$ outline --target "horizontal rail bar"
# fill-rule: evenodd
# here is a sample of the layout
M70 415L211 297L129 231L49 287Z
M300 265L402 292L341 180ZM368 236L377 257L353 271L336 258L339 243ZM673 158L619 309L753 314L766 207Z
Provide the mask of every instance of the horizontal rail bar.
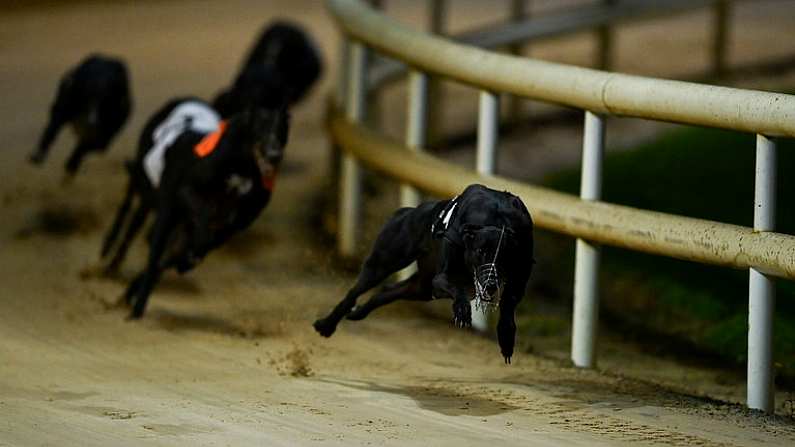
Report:
M522 198L531 213L537 226L571 236L603 244L686 260L740 269L753 268L763 273L787 279L795 279L795 236L771 232L759 232L747 227L662 213L602 202L586 202L575 196L536 186L523 184L496 176L484 177L474 172L424 153L409 151L402 143L348 122L340 111L333 111L329 121L330 134L336 144L371 168L437 196L447 197L460 193L468 184L481 183L495 189L508 190Z
M387 55L401 60L417 69L458 81L481 89L589 110L593 112L731 129L773 136L795 137L795 96L783 94L730 88L612 73L495 53L460 44L409 28L375 11L359 0L328 0L331 11L344 32Z

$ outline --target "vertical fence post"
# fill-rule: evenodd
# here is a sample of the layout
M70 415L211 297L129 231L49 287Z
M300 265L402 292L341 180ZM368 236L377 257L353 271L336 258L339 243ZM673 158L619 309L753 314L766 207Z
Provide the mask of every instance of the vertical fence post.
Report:
M406 134L406 146L413 151L419 151L426 145L427 125L428 97L428 75L424 73L412 70L409 74L409 95ZM420 195L416 188L406 184L402 184L400 188L400 205L406 207L413 207L418 205L420 201Z
M366 101L367 119L364 121L367 126L375 130L381 129L383 122L383 113L381 105L382 89L371 88L366 81ZM372 8L384 12L386 0L366 0Z
M409 96L407 116L406 139L406 146L413 151L421 151L426 144L427 128L428 94L428 74L412 70L409 74ZM415 187L407 184L400 184L400 207L416 207L421 202L421 195ZM408 279L416 270L416 262L398 272L398 280Z
M444 122L445 104L445 95L443 86L438 78L431 77L429 81L428 94L430 98L427 128L427 143L432 145L438 142L442 139L442 123ZM428 18L428 31L433 34L438 35L444 35L446 26L446 19L448 7L448 0L430 0L429 6L430 8Z
M610 23L599 27L597 31L598 38L597 57L596 65L599 70L611 70L613 63L612 57L613 53L614 36L613 27ZM617 0L601 0L604 4L611 6L615 4Z
M509 122L516 123L521 120L525 102L522 98L515 96L510 96L508 100L507 112ZM528 18L528 9L527 0L511 0L510 20L514 22L519 22ZM518 43L509 46L509 53L515 56L521 56L526 44Z
M344 110L346 99L347 98L349 58L350 54L350 41L345 34L340 34L337 82L334 100L336 105L340 110ZM340 183L340 175L342 160L342 152L338 145L333 142L331 144L331 157L329 157L329 187L332 188Z
M772 412L774 407L772 359L773 321L775 302L775 285L773 279L751 267L749 281L749 322L748 345L747 386L747 404L749 408ZM776 147L772 140L762 135L757 135L756 152L754 218L754 231L773 231L775 226L776 190Z
M727 43L729 32L729 19L731 6L728 0L719 0L714 3L712 54L711 55L712 72L714 76L720 76L726 73L727 62Z
M499 98L497 94L486 91L480 91L479 104L476 168L478 173L484 175L494 175L496 170L496 149L498 140Z
M600 260L600 247L582 239L576 239L576 250L572 336L572 359L575 366L589 368L595 366L595 353L598 319L599 297L599 283L598 279ZM601 198L603 155L604 157L605 118L586 110L585 117L580 197L584 200L597 200Z
M339 47L339 61L338 65L339 69L335 98L338 106L344 106L347 96L347 91L349 82L350 52L350 41L346 35L342 34Z
M359 237L362 206L361 189L361 169L357 160L349 154L343 154L342 158L339 212L338 252L342 257L351 257L355 255ZM364 120L366 112L366 67L367 51L363 44L359 42L350 43L350 66L348 70L349 80L347 91L346 108L347 119L354 123L359 123Z
M430 0L430 11L428 24L430 32L435 34L443 32L445 22L447 7L447 0Z
M499 117L500 108L498 94L481 90L479 100L476 165L477 172L482 175L494 175L496 170ZM488 329L488 323L487 316L483 311L475 309L473 303L472 312L472 324L475 329L480 331L484 331Z

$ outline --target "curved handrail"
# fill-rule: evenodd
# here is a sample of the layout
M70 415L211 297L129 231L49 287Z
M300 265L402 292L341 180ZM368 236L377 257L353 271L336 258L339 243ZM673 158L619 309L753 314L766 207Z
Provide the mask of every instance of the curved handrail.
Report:
M584 109L594 112L737 130L773 136L795 137L795 95L745 90L677 81L640 77L499 54L455 43L448 40L408 28L384 16L358 0L329 0L328 4L338 23L348 35L383 53L401 60L425 72L445 77L483 89Z
M750 228L735 225L644 210L602 202L585 201L571 195L494 176L484 176L429 155L410 150L401 143L358 125L350 123L339 110L333 110L330 117L329 128L332 137L337 145L371 168L426 191L441 196L454 196L471 183L484 183L493 188L508 190L522 198L538 227L551 229L564 234L614 246L687 260L741 269L752 267L768 274L789 279L795 279L795 236L771 232L756 232Z

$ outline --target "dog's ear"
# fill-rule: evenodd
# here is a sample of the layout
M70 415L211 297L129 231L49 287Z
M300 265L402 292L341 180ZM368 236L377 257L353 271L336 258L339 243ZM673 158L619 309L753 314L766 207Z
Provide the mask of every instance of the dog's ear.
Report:
M512 207L516 209L521 211L521 212L529 215L529 213L525 205L521 199L517 196L511 194L511 203Z

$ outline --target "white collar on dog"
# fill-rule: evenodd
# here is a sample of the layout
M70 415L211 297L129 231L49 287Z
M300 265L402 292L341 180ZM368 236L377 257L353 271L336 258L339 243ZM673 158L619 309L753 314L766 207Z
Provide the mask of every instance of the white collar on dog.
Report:
M445 207L439 214L436 221L432 225L431 231L433 235L437 230L437 224L440 224L444 227L439 230L446 231L449 226L451 220L457 207L457 202L458 196L455 196Z

